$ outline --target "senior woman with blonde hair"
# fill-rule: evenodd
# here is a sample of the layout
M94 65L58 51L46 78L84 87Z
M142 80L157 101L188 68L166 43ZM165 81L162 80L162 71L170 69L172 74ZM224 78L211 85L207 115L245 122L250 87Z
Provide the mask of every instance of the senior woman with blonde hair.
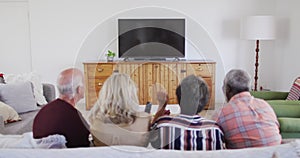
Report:
M89 118L90 124L90 130L93 137L93 141L95 146L123 145L147 146L149 142L149 133L148 133L151 117L151 115L147 113L139 111L139 103L137 93L137 89L135 84L129 76L126 74L117 73L110 76L105 82L99 94L98 99L92 109Z

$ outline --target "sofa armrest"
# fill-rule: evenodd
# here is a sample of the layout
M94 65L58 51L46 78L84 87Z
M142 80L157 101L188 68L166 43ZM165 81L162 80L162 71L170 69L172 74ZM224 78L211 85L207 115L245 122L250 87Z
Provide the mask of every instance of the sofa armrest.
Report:
M287 97L289 92L285 92L271 91L253 91L249 92L252 93L250 94L256 98L258 98L266 100L285 100Z
M47 102L49 102L53 101L56 97L55 90L55 86L51 84L45 83L43 83L43 94L45 97Z
M0 115L0 133L4 132L2 131L4 128L4 120L2 115Z

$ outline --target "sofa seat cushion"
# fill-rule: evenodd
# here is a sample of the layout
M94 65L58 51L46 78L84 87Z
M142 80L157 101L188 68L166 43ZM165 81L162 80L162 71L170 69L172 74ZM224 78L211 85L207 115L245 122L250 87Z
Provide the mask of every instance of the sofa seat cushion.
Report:
M279 101L268 101L268 102L271 106L276 114L277 117L287 117L296 118L300 118L300 106L299 101L283 101L277 100Z
M298 132L291 133L287 132L283 132L281 133L282 139L296 139L294 138L299 139L300 137L300 133Z
M300 133L300 118L293 118L279 117L278 119L280 126L280 131L283 132L293 133L297 132Z

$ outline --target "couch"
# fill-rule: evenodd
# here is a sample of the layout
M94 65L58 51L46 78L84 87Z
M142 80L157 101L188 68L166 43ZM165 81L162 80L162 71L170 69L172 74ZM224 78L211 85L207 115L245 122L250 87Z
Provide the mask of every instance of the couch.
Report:
M21 157L40 158L40 157L47 158L58 157L71 158L94 157L107 157L112 158L116 157L129 158L139 158L143 157L148 158L168 158L172 157L193 158L237 158L241 157L246 158L253 158L251 157L260 158L293 158L300 157L300 140L294 140L287 143L275 146L255 148L250 148L229 150L207 151L188 151L166 150L157 150L152 148L148 148L132 146L114 146L100 147L78 148L52 149L43 149L15 148L5 148L0 149L0 157L10 157L17 158Z
M265 91L252 91L251 93L254 97L263 99L267 101L271 106L276 114L280 125L280 131L283 139L284 138L300 138L300 101L298 100L286 100L288 93L288 92Z
M24 113L19 114L19 115L22 119L22 121L15 122L6 124L5 125L2 117L0 114L0 133L3 134L23 134L23 133L32 131L33 120L35 116L38 112L40 110L34 110L36 111L32 111ZM43 94L45 97L47 102L49 102L55 99L55 86L51 84L44 83L42 84L43 88Z

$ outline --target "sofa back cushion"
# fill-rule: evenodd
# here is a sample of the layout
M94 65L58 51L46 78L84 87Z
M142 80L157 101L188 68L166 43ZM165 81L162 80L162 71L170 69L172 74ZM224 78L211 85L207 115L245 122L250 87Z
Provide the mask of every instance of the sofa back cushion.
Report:
M0 84L0 101L1 101L12 107L18 113L22 113L39 109L34 98L33 90L31 82L22 82L24 83L6 84Z
M29 72L31 73L17 74L6 74L4 75L5 83L9 84L12 83L17 83L29 81L32 83L33 87L33 92L35 97L36 103L40 105L44 105L48 103L46 100L45 96L43 94L43 87L40 78L38 74L34 72Z
M299 118L300 118L300 102L298 101L292 101L278 100L274 100L272 101L267 101L271 106L273 109L275 113L278 118L281 117Z

